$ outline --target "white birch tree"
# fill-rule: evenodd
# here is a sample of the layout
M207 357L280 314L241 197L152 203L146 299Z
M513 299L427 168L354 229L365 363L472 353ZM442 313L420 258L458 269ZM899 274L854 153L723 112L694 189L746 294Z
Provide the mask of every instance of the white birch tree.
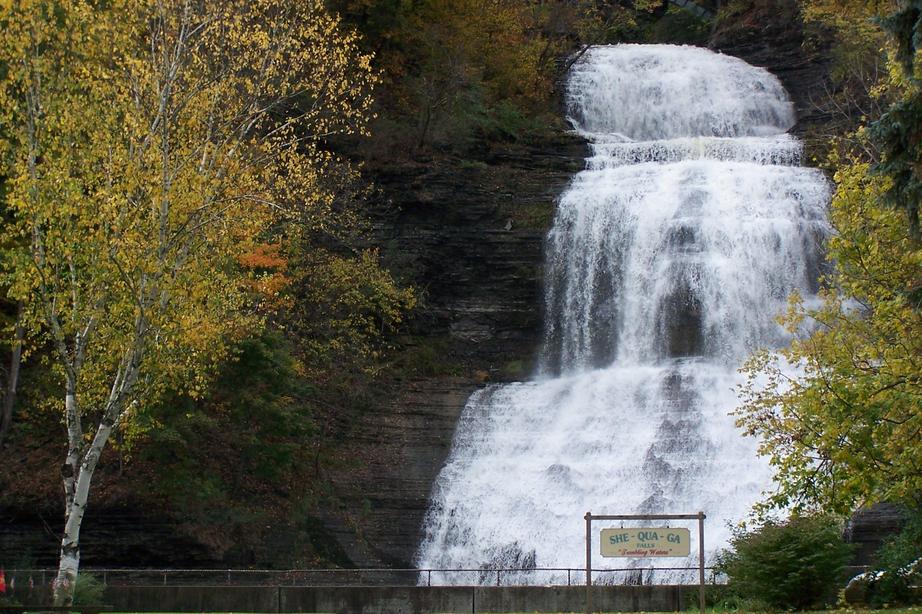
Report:
M110 0L37 0L2 4L0 30L0 120L5 125L0 151L9 185L7 201L12 221L4 231L19 236L25 246L8 257L11 299L23 302L25 327L54 346L56 368L61 378L67 445L62 471L65 522L55 594L56 605L71 605L80 559L80 533L95 471L110 435L168 386L194 395L203 391L211 367L223 356L230 341L259 322L248 309L240 258L289 215L303 226L327 224L333 198L323 186L323 172L333 157L324 150L324 140L335 134L362 132L369 112L369 88L375 79L367 57L358 52L354 36L343 31L319 0Z

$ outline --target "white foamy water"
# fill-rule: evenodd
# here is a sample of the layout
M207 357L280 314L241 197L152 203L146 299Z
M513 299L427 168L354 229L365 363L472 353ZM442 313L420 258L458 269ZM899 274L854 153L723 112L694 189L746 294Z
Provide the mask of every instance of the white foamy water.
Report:
M646 162L676 162L684 160L718 159L763 164L800 165L802 157L802 144L788 134L769 137L742 137L738 138L708 137L681 138L658 141L632 141L616 137L609 142L601 138L594 140L593 147L594 154L587 162L588 170L596 170Z
M559 201L555 222L547 241L545 346L542 354L543 374L536 381L489 387L471 396L459 423L450 456L435 485L416 564L423 569L584 567L584 514L707 513L706 550L710 556L729 539L726 523L742 520L770 482L770 467L756 455L756 443L741 436L728 413L736 407L737 369L753 349L785 343L786 336L774 320L794 289L809 298L815 289L830 189L820 171L799 167L802 147L785 131L795 123L791 105L777 78L737 59L690 47L626 45L594 48L574 68L567 87L570 121L591 143L592 155ZM695 565L696 542L690 559L602 559L595 534L594 568ZM523 572L503 580L530 583L567 582L566 572ZM495 575L432 574L433 583L495 582ZM692 579L695 573L657 572L643 581L665 582ZM625 581L625 574L601 574L595 581Z

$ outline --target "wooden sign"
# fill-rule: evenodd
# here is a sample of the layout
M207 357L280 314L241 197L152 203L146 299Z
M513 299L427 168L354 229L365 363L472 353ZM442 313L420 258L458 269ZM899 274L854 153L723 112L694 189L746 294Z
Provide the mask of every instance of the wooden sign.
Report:
M636 558L659 557L687 557L690 553L690 531L686 528L648 527L644 528L606 529L601 530L601 556L606 557L627 557Z

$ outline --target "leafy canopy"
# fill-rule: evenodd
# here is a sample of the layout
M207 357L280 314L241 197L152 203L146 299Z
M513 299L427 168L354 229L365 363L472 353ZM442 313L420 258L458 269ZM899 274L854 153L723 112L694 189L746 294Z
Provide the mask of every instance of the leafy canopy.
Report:
M202 3L185 0L139 2L118 0L103 4L79 1L18 3L3 12L0 54L5 70L0 81L0 121L6 127L2 147L11 221L5 231L21 237L28 248L13 251L7 258L11 294L28 306L30 322L53 340L65 372L79 380L81 400L92 408L106 405L118 374L133 370L150 393L169 385L200 394L206 381L202 371L224 354L225 344L256 324L246 303L251 287L242 268L280 221L298 220L284 227L286 235L321 231L331 224L333 196L324 173L335 160L323 145L331 135L364 131L375 77L353 34L344 33L319 2L288 3L272 0Z
M66 518L54 601L59 605L71 603L79 564L80 529L94 471L111 433L170 388L200 397L216 364L225 357L232 342L260 324L252 303L253 291L278 292L271 275L254 280L253 270L269 262L258 248L274 235L322 234L332 225L334 196L327 174L335 159L325 145L333 135L362 133L369 113L369 88L376 80L367 55L358 51L355 34L345 33L319 0L229 0L221 3L192 0L37 0L4 4L0 16L0 176L6 176L4 232L14 238L3 260L11 298L24 305L24 322L36 338L45 337L54 349L55 366L62 381L68 447L62 471Z

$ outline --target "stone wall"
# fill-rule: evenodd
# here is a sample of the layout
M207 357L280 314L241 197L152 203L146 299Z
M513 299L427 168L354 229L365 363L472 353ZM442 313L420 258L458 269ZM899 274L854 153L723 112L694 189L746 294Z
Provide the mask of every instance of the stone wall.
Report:
M105 601L117 611L148 612L210 612L233 611L256 612L319 612L345 614L426 614L433 612L468 614L522 612L576 612L585 609L586 587L296 587L274 586L109 586L105 594ZM593 591L593 605L596 612L677 611L684 610L686 601L698 588L677 586L594 586Z

